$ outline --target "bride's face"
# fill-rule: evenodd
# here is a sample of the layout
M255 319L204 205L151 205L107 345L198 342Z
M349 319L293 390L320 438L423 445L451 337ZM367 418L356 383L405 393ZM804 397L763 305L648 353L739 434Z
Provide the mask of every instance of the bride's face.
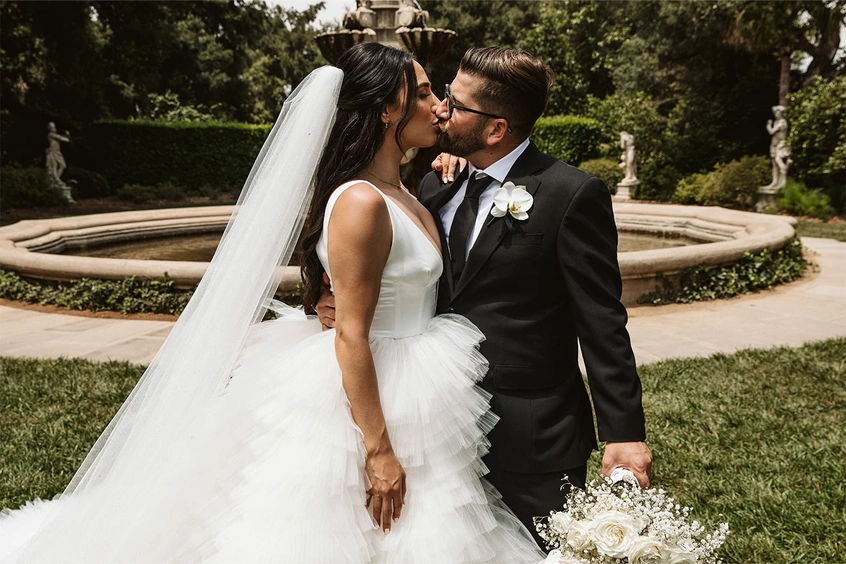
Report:
M418 62L414 60L414 64L418 86L416 98L417 102L416 107L410 119L400 135L400 140L403 148L408 149L415 147L431 147L437 142L439 132L438 119L433 110L440 104L440 100L433 94L429 79L424 69ZM404 92L400 99L406 98Z

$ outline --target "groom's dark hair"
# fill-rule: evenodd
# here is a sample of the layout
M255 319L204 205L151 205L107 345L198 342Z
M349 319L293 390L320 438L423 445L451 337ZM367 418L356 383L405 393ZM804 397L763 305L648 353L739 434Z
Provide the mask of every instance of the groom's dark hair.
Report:
M484 111L505 117L508 121L510 126L518 136L528 137L534 124L546 109L550 88L554 80L554 73L548 66L527 52L505 47L486 47L467 50L460 63L459 70L481 80L474 97Z

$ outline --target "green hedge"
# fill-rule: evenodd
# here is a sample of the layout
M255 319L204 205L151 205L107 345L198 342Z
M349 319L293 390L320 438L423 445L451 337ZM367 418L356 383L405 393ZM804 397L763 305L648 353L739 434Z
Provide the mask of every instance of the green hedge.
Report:
M128 185L153 186L171 184L188 189L212 188L227 191L240 190L272 125L252 125L236 123L199 122L103 121L92 125L87 133L87 141L98 160L96 168L103 173L115 192ZM579 163L598 156L601 134L599 125L594 119L572 116L554 116L538 120L531 137L541 150L570 163Z
M735 161L717 164L714 171L704 174L694 174L680 181L672 198L677 203L709 206L713 205L737 209L751 209L755 206L758 188L771 180L771 166L769 158L761 156L748 156Z
M53 184L50 176L44 168L36 167L19 168L3 167L0 170L0 204L5 209L42 207L67 205L61 190Z
M96 168L103 173L114 190L119 190L126 185L140 185L151 186L169 183L190 189L207 187L229 191L240 191L272 125L254 125L235 123L201 122L103 121L93 124L87 134L88 140L99 162Z
M602 138L601 127L595 119L575 116L552 116L539 119L535 125L531 138L541 151L557 157L563 161L574 165L599 156L599 149Z

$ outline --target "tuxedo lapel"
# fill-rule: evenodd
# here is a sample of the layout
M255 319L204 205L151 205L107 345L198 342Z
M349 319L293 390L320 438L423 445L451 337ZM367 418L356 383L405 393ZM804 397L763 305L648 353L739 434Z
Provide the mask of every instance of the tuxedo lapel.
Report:
M455 287L449 254L449 248L445 232L445 229L440 216L440 208L444 206L449 200L453 198L461 185L467 179L469 166L465 166L453 183L444 184L423 204L428 208L434 219L439 232L444 265L442 275L440 281L440 288L448 290L448 300L453 294Z
M513 221L513 227L517 230L521 229L520 222L508 216L497 218L489 215L469 253L465 268L459 281L455 281L450 288L450 300L454 299L463 292L478 273L502 241L508 232L508 221ZM543 168L542 154L532 142L518 159L506 177L505 182L511 181L516 185L524 185L529 193L534 196L540 186L540 182L533 174Z

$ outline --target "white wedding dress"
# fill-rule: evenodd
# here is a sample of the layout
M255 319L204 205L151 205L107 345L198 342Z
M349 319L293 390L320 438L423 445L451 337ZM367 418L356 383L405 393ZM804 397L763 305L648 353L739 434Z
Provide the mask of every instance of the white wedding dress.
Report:
M502 504L495 490L481 477L487 472L481 460L487 447L485 435L497 421L489 409L488 394L475 385L486 373L487 363L477 350L483 335L462 316L435 316L437 284L443 267L441 257L427 236L395 203L381 193L393 224L393 238L370 334L382 405L393 447L407 474L406 504L388 536L379 531L365 505L366 480L362 435L352 418L335 355L335 331L322 331L318 321L290 308L277 320L255 324L223 394L178 438L180 458L171 463L144 512L132 525L139 534L123 547L121 561L166 562L350 562L427 563L466 562L536 563L545 558L518 519ZM0 518L0 543L24 539L53 504L74 504L73 495L50 502L38 502ZM353 182L338 187L329 200L318 255L331 278L325 235L336 198Z

